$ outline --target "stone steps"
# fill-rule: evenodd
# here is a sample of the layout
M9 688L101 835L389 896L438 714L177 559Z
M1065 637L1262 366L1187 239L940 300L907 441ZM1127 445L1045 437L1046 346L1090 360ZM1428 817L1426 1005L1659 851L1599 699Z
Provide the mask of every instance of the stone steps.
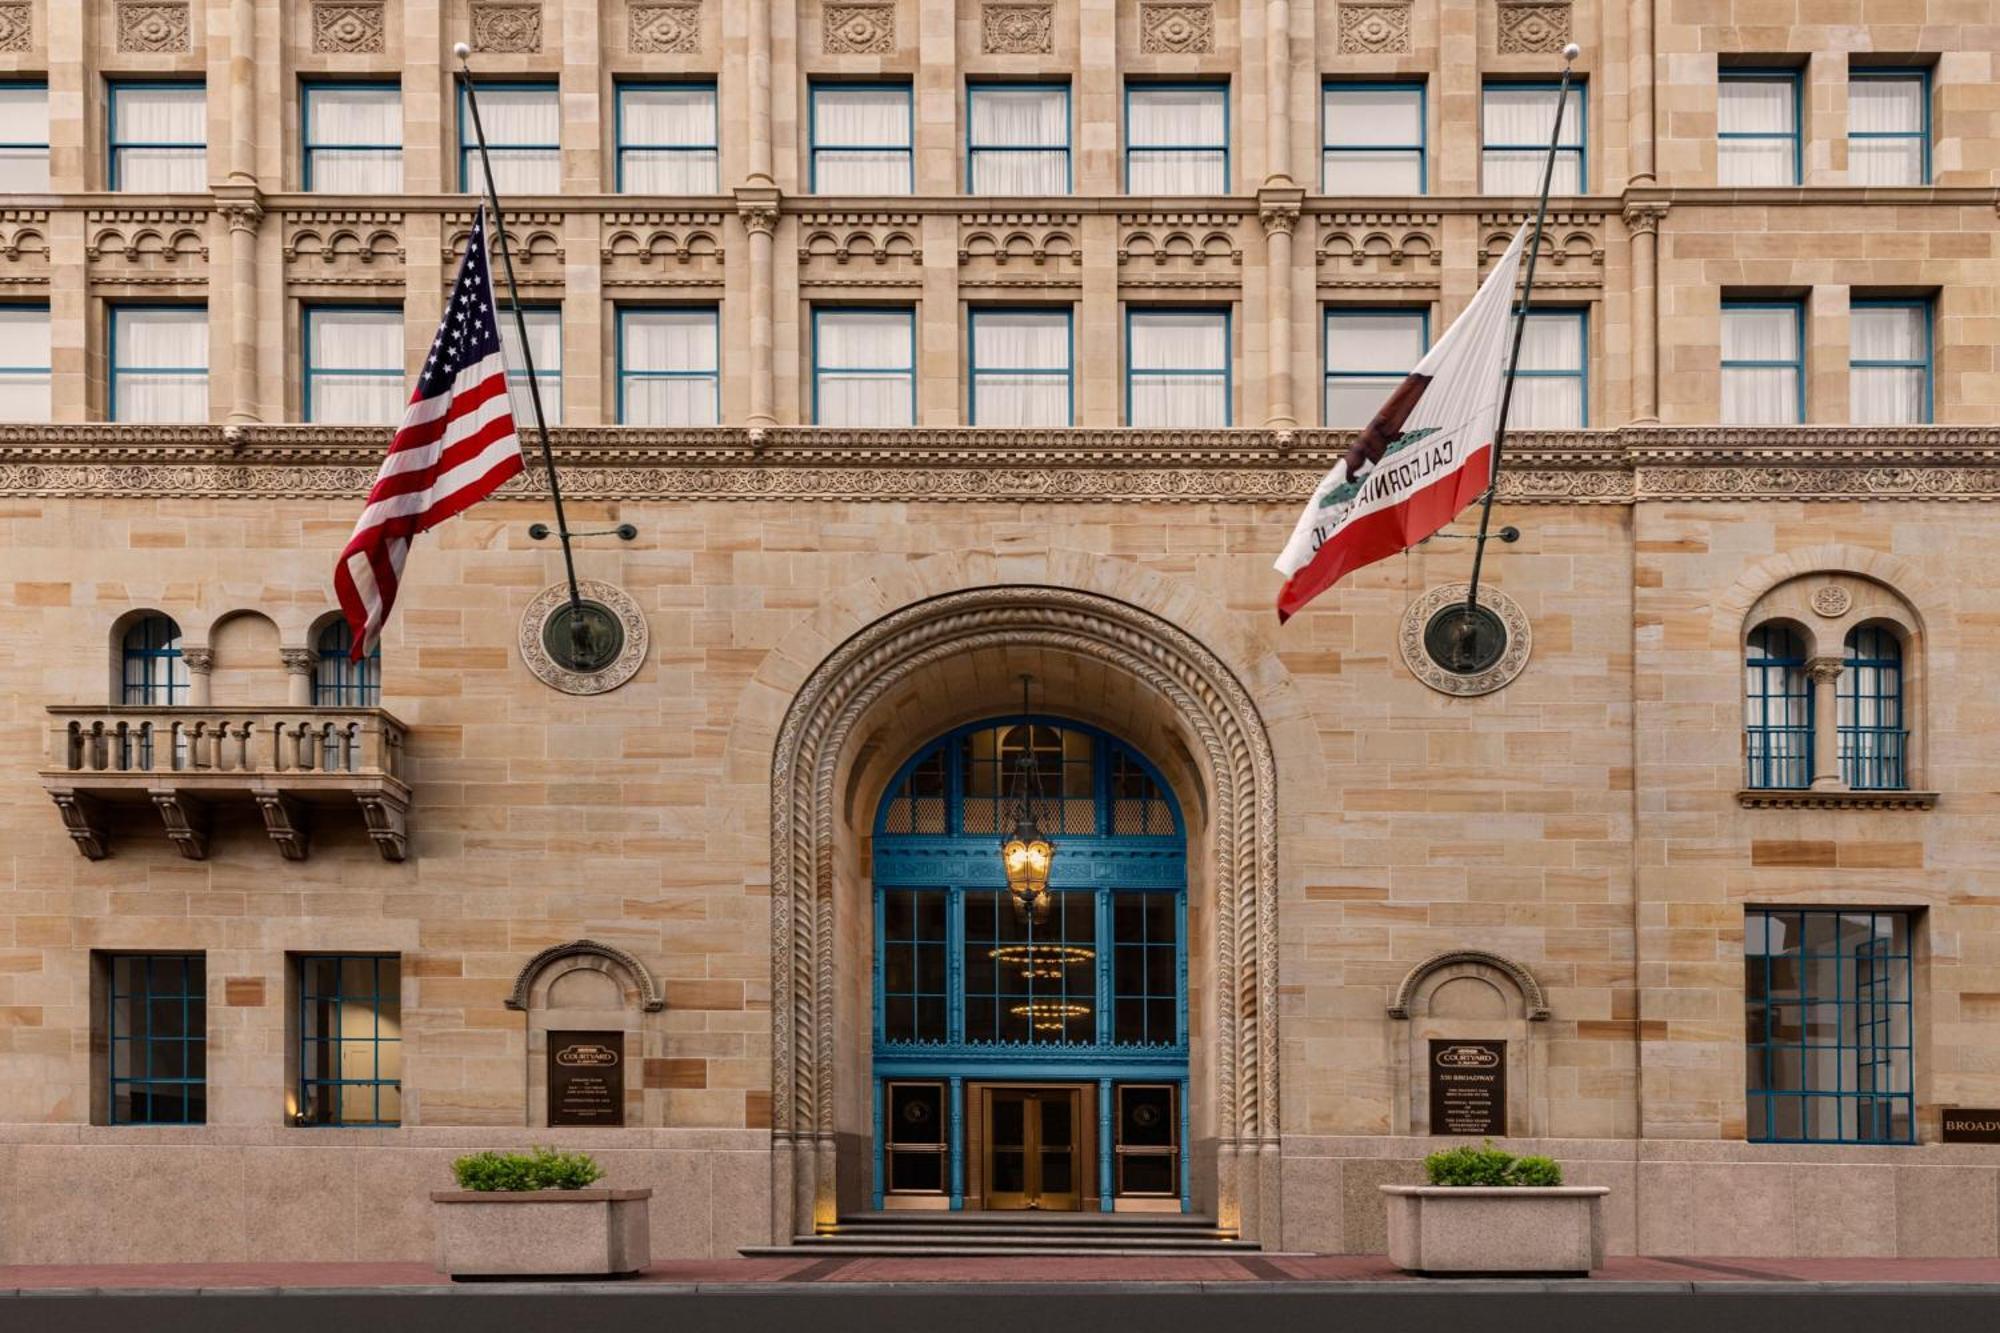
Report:
M1174 1214L1008 1213L936 1213L891 1212L853 1215L841 1218L837 1226L815 1234L798 1236L790 1246L747 1247L741 1252L748 1256L798 1255L802 1252L859 1257L915 1256L960 1257L1019 1255L1054 1256L1182 1256L1256 1253L1261 1247L1217 1226L1213 1218Z

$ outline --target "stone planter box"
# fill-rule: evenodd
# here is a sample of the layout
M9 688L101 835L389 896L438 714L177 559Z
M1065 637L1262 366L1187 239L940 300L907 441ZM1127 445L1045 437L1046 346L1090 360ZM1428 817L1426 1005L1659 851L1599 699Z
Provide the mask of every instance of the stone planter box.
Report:
M1602 1201L1610 1190L1604 1186L1518 1187L1450 1187L1385 1185L1389 1256L1396 1268L1415 1273L1454 1275L1582 1275L1602 1264L1604 1256Z
M651 1189L586 1188L573 1190L501 1191L433 1191L439 1270L455 1279L626 1276L645 1268L650 1260L648 1217Z

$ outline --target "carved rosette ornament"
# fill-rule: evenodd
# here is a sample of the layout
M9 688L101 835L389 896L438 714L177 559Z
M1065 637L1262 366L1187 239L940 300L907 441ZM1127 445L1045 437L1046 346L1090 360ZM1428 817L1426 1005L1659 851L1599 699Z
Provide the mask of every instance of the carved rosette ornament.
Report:
M1846 614L1852 606L1852 595L1843 587L1830 584L1817 589L1811 594L1810 604L1814 612L1823 618L1836 619Z
M982 51L988 54L1045 54L1053 52L1053 27L1054 5L1046 3L989 3L982 6L981 17Z
M1507 637L1498 660L1485 670L1471 673L1454 672L1431 657L1425 634L1436 613L1448 606L1465 601L1470 587L1460 582L1431 589L1407 608L1399 628L1398 642L1405 665L1420 682L1438 692L1458 697L1475 697L1498 691L1518 677L1527 665L1533 647L1530 621L1519 604L1505 593L1489 586L1481 588L1479 605L1497 615Z
M143 3L120 3L116 8L117 30L117 49L123 53L184 53L192 50L190 13L188 3Z
M1551 54L1561 52L1571 39L1571 6L1568 0L1500 0L1498 11L1498 50L1508 54Z
M1166 3L1140 5L1141 50L1146 53L1171 54L1206 54L1215 51L1214 8L1212 4Z
M823 10L823 51L827 54L890 54L896 49L895 28L895 5L888 3L826 4Z
M701 0L683 0L679 3L634 4L629 11L628 46L635 52L662 53L693 53L699 51L701 43Z
M1411 51L1410 26L1411 4L1405 3L1384 3L1340 4L1338 14L1338 49L1341 54L1405 54Z
M26 3L0 3L0 52L23 52L32 48L31 6Z
M536 53L542 49L543 12L541 3L475 3L471 7L471 45L475 51L498 53Z
M313 51L323 54L371 54L384 52L385 46L385 5L378 0L361 0L350 3L318 3L312 7Z
M570 605L567 583L551 584L529 602L521 619L518 644L524 663L537 679L557 690L574 695L593 695L607 693L630 680L646 659L649 642L648 624L636 600L615 585L593 580L578 580L578 589L585 603L601 606L616 619L623 632L622 650L606 666L594 671L574 671L560 664L545 645L551 619Z

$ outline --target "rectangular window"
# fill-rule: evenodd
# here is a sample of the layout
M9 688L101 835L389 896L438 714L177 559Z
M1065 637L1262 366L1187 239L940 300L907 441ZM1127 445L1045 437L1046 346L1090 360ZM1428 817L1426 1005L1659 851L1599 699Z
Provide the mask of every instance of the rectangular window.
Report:
M1724 69L1718 78L1718 184L1725 186L1788 186L1800 183L1800 80L1797 70L1754 71Z
M557 84L552 83L486 84L479 91L479 120L483 124L497 191L502 195L534 194L551 195L562 192L560 135L561 115ZM460 190L484 193L487 184L480 166L478 135L465 90L461 84L459 110Z
M913 107L911 86L906 83L887 84L816 84L810 88L810 191L817 194L906 195L913 193Z
M1112 895L1113 955L1113 1038L1119 1044L1173 1045L1179 1042L1178 983L1180 937L1178 895L1170 893L1117 892Z
M205 960L202 954L121 954L109 956L105 1036L108 1059L108 1124L200 1124L206 1121L205 1072L206 983Z
M1932 313L1928 300L1855 300L1850 307L1850 413L1853 424L1924 424L1932 421Z
M109 188L115 191L161 193L207 191L208 185L205 155L206 126L205 87L201 82L151 83L113 83L109 85Z
M946 1041L947 896L943 891L888 889L881 890L882 1041Z
M1864 185L1921 185L1930 183L1930 88L1927 70L1870 70L1849 68L1849 178L1852 183Z
M1426 132L1426 89L1423 83L1379 84L1328 83L1323 87L1323 132L1322 189L1329 194L1360 195L1421 195L1427 193Z
M1067 426L1073 423L1072 348L1071 312L1067 310L996 310L975 310L970 313L970 415L973 426Z
M528 350L532 355L534 378L546 421L551 427L561 423L563 410L562 375L562 326L560 306L524 306L522 313L528 329ZM528 442L536 420L527 375L527 361L523 358L519 333L511 308L503 304L496 313L509 381L510 401L523 442Z
M704 84L622 84L618 90L617 119L617 188L620 193L705 195L719 192L719 117L716 85Z
M835 309L814 310L813 341L813 408L815 425L860 427L906 427L915 425L914 311L907 309Z
M1747 1139L1757 1142L1915 1143L1910 913L1827 909L1785 910L1753 908L1746 911L1745 980L1746 1009Z
M1329 308L1325 317L1325 357L1324 426L1355 428L1366 426L1428 350L1429 312L1418 310Z
M964 893L965 1041L973 1045L1096 1043L1096 969L1080 964L1096 950L1096 893L1050 891L1047 909L1024 914L1005 890Z
M49 102L47 85L43 82L0 82L0 194L46 192L50 189Z
M204 306L112 306L109 311L108 368L108 418L113 421L169 424L207 421L208 415L208 313Z
M401 308L321 306L304 310L303 420L323 424L393 425L401 423L408 394L404 381L404 328Z
M294 1124L302 1126L393 1126L400 1123L401 1062L400 959L395 955L304 955L296 958L300 1050Z
M51 418L51 338L49 305L0 305L0 422L48 422Z
M1126 190L1133 195L1215 195L1229 192L1229 161L1228 86L1220 83L1176 85L1127 84Z
M1069 90L1067 85L973 85L968 86L968 193L988 195L1065 195L1071 193Z
M1804 420L1803 338L1804 304L1797 302L1725 302L1722 308L1721 370L1721 423L1735 425L1794 425Z
M1558 83L1487 82L1483 89L1482 123L1483 129L1482 188L1485 195L1538 195L1554 125ZM1577 195L1585 192L1587 177L1586 154L1585 90L1581 82L1572 82L1564 110L1551 187L1552 195Z
M719 422L719 360L718 309L712 307L624 309L619 312L619 420L625 424L661 426L714 426Z
M1587 425L1586 314L1581 310L1531 311L1527 317L1507 424L1510 430L1579 429Z
M402 104L399 84L307 84L303 90L303 186L306 191L372 194L400 193L402 186Z
M1228 427L1231 423L1230 323L1227 311L1135 310L1128 313L1127 424L1134 427L1181 428Z

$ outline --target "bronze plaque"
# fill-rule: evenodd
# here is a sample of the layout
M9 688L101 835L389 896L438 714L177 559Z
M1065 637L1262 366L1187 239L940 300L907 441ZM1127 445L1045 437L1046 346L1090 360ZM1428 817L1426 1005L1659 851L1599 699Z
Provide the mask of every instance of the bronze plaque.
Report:
M1944 1108L1941 1117L1941 1138L1944 1143L2000 1144L2000 1108Z
M553 1126L622 1126L624 1122L623 1031L550 1031L547 1036L548 1125Z
M1502 1040L1429 1040L1430 1134L1437 1135L1500 1136L1506 1135L1506 1042Z

